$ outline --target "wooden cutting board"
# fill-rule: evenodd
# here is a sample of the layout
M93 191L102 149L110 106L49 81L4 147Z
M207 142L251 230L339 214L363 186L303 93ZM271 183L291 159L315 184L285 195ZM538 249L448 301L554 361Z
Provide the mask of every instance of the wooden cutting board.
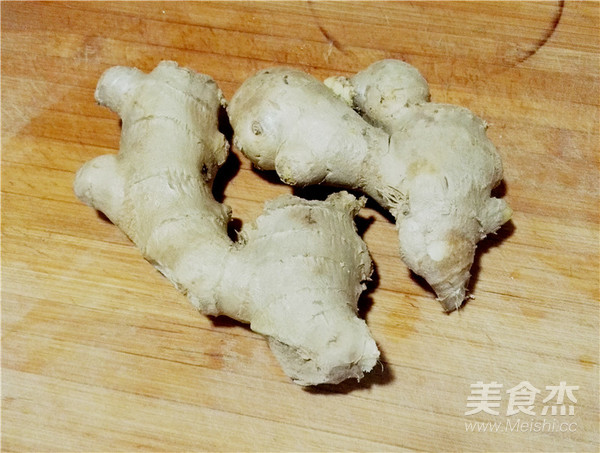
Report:
M490 3L486 2L285 2L110 2L2 2L2 450L7 451L376 451L399 450L456 451L599 451L598 361L599 357L599 4L595 2ZM119 149L119 118L94 103L93 92L100 74L113 65L136 66L147 72L165 58L214 77L228 98L256 69L287 64L322 78L336 74L349 75L382 58L400 58L416 66L430 83L433 101L464 105L489 122L489 134L504 159L505 178L501 193L515 211L512 221L480 245L471 289L473 298L460 312L445 316L430 290L409 273L398 257L395 227L373 203L362 210L357 221L378 270L359 306L383 353L381 364L364 381L313 389L297 387L283 374L263 339L239 323L202 317L140 254L117 228L73 197L73 174L87 159ZM244 157L235 152L219 174L215 194L232 207L238 226L254 220L266 200L293 191L271 175L254 171ZM301 193L317 197L321 189Z

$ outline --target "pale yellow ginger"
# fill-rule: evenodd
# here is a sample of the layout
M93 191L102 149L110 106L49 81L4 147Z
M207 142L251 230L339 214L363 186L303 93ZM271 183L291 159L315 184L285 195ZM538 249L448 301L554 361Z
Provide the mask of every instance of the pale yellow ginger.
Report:
M295 185L326 184L362 190L391 212L395 218L399 236L400 254L407 266L431 285L446 311L457 309L464 302L477 242L495 231L510 218L511 210L503 200L491 196L491 191L502 180L502 163L497 151L486 135L486 124L464 107L429 102L429 87L416 68L397 60L382 60L351 78L333 77L323 83L302 71L285 68L275 68L261 71L244 82L231 101L228 111L235 135L234 144L259 168L276 171L284 182Z
M360 378L376 364L379 353L364 321L357 317L357 301L371 272L371 261L365 245L356 232L353 218L364 203L347 193L334 194L324 202L304 200L288 195L267 203L263 214L241 233L241 242L234 242L226 235L231 209L213 199L211 188L213 177L228 155L228 143L218 129L218 112L225 100L212 78L177 66L175 62L164 62L148 75L133 68L113 67L103 75L96 90L96 100L122 117L122 134L119 154L100 156L85 164L77 174L74 187L77 196L87 204L105 213L140 249L145 257L179 289L203 313L214 316L225 315L250 325L251 329L267 337L271 348L286 374L299 384L337 383L348 378Z

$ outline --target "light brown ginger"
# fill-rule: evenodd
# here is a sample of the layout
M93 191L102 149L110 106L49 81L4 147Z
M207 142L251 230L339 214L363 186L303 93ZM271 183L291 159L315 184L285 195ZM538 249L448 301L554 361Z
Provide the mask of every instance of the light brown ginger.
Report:
M228 111L234 131L234 143L259 169L276 170L282 181L293 185L326 184L365 191L395 217L399 238L400 254L407 266L431 285L446 312L458 309L465 299L477 243L488 234L494 232L511 217L511 211L505 201L491 196L491 191L502 180L502 166L500 156L486 135L486 124L464 107L429 102L429 86L416 68L397 60L381 60L350 78L334 77L323 83L302 71L286 68L273 68L261 71L244 82L231 100Z
M371 261L365 245L356 232L353 218L364 202L347 193L334 194L325 201L309 201L288 195L266 203L265 212L241 232L241 242L233 242L226 232L231 216L230 209L214 199L211 189L214 176L227 157L228 143L218 129L218 111L225 101L215 82L209 77L178 66L173 62L162 62L149 75L128 67L112 67L101 77L96 90L96 101L119 114L123 121L119 155L104 155L89 161L78 171L74 185L76 195L87 204L101 211L137 245L145 258L172 282L201 312L212 316L225 315L250 325L252 330L264 335L286 374L300 385L337 383L348 378L360 378L375 365L380 353L364 321L357 317L357 301L371 272Z

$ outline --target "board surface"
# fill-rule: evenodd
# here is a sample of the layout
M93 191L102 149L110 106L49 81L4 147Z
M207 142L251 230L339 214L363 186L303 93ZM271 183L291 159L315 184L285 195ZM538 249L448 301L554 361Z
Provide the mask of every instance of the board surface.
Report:
M599 170L600 23L598 2L331 2L2 2L2 426L2 451L401 451L599 451ZM292 384L283 374L263 339L240 324L202 316L147 262L119 230L72 195L73 174L87 159L119 149L119 118L93 101L94 86L104 70L115 65L135 66L147 72L165 58L212 76L229 99L247 76L268 66L289 65L320 77L352 74L382 58L400 58L416 66L430 83L433 101L465 105L489 123L489 134L503 158L506 174L500 192L515 211L512 221L480 244L472 287L473 298L461 311L445 316L430 290L409 273L398 257L395 227L372 202L358 215L358 227L370 249L377 271L359 305L383 354L381 364L364 381L308 390ZM253 221L267 199L293 191L271 175L254 171L244 157L235 151L219 175L214 192L232 208L238 226ZM301 191L302 195L319 197L321 189Z

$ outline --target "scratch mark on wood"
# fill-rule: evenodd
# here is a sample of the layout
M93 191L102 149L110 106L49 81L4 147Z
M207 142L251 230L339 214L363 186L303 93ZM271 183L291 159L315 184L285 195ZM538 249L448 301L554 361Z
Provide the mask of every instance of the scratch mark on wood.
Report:
M333 47L334 48L341 52L344 52L343 46L334 36L330 34L327 30L320 22L313 5L313 1L309 1L308 3L311 14L320 32L325 38L329 44L329 49L328 53L326 57L327 59L331 53Z
M557 10L551 22L544 35L538 40L533 48L525 52L523 56L518 59L515 65L521 64L536 54L549 40L555 32L560 21L563 13L564 5L564 0L560 0L558 6Z

